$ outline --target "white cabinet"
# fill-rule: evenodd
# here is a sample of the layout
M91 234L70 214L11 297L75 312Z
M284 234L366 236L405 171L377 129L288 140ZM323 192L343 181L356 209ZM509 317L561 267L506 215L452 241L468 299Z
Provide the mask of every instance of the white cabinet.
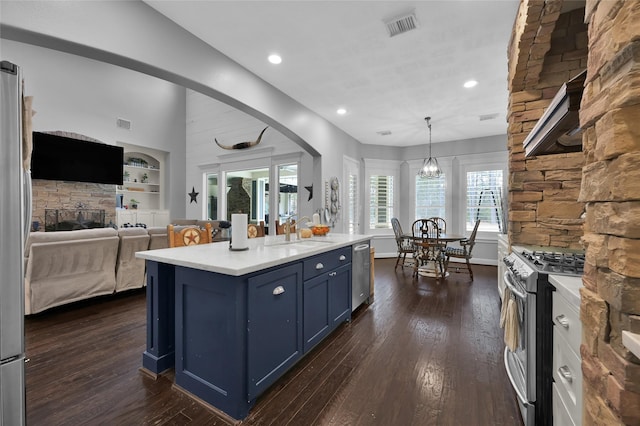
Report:
M582 279L578 277L557 276L549 275L549 281L557 289L553 294L552 316L554 325L553 341L553 416L555 425L582 425L582 376L580 350L582 327L579 316L580 302L579 289L582 285Z
M129 224L133 225L137 223L137 216L135 210L117 209L116 212L116 223L118 228L123 227L124 224Z
M134 225L140 223L144 224L148 227L158 227L167 226L170 220L168 210L146 210L124 209L116 209L116 219L118 227L123 227L124 224L129 224Z
M169 223L169 211L165 210L139 210L137 213L137 219L139 223L144 223L148 226L158 227L159 226L167 226Z

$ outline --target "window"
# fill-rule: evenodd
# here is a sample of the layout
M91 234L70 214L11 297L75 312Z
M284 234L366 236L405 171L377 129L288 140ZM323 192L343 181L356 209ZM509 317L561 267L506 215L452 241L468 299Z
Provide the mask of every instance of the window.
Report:
M266 193L269 181L269 168L261 168L259 169L254 169L230 172L226 173L226 201L227 209L226 220L231 220L232 213L247 213L250 223L255 223L260 220L264 219L265 215L269 211L268 200Z
M446 218L446 180L444 172L439 178L422 178L416 175L415 178L415 219L422 218L439 217Z
M280 223L284 222L289 217L298 213L298 169L297 164L278 165L279 186L278 199L278 213Z
M358 225L357 208L358 191L357 184L358 176L353 174L348 174L348 190L347 223L347 231L349 234L353 234L357 233L358 229L357 230Z
M391 219L394 213L394 181L393 176L377 175L370 175L370 208L369 229L391 228Z
M347 233L352 234L356 234L360 232L360 204L359 200L360 190L359 186L361 181L360 176L360 166L358 161L347 156L343 156L343 178L345 183L346 193L346 206L344 206L343 224Z
M480 219L481 222L478 230L486 232L501 232L503 224L502 196L503 186L503 169L493 170L469 171L466 174L466 197L467 201L466 205L465 226L465 231L472 231L476 220Z
M206 197L207 207L207 212L206 217L211 220L216 220L218 217L218 177L217 173L206 173L206 189L207 193Z

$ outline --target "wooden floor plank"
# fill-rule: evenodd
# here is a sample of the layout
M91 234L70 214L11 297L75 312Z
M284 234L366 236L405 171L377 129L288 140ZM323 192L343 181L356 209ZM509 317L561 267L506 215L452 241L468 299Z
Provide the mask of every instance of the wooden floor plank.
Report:
M278 425L386 425L522 425L517 404L502 364L502 331L498 326L500 308L495 267L474 265L474 282L464 273L453 273L443 283L425 277L413 278L410 268L394 270L395 259L376 259L376 293L372 305L356 310L351 322L342 325L261 396L242 424L255 426ZM31 360L26 364L27 420L29 425L230 425L229 421L173 387L173 374L154 379L140 372L146 329L146 310L144 289L70 305L27 317L25 323L27 357Z

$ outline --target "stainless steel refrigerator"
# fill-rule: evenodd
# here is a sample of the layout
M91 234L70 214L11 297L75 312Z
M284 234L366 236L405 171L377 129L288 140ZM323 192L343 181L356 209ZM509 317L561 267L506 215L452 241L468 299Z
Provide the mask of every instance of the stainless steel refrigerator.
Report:
M29 167L23 167L23 107L22 84L19 66L3 60L0 65L1 70L0 103L0 275L0 426L25 425L25 386L24 309L24 244L29 232L31 211L30 200L31 185ZM29 158L30 152L24 155Z

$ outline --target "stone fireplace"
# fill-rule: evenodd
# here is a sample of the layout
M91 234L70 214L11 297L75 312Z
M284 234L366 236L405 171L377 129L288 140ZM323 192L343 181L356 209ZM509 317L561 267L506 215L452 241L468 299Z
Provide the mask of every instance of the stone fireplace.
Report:
M116 222L115 217L115 198L116 194L115 185L75 182L57 181L34 179L32 183L32 201L33 205L32 220L40 222L40 229L44 230L45 226L47 209L56 209L77 210L88 209L105 210L105 225Z
M582 2L521 0L519 14L515 22L509 52L509 84L510 94L508 139L510 158L509 236L511 244L539 244L548 246L586 248L586 260L580 313L583 326L581 351L583 378L583 423L587 425L640 424L640 360L622 345L622 330L640 333L640 23L640 1L588 0ZM580 112L583 152L542 156L525 159L522 142L554 95L559 85L586 67L587 74Z
M53 209L78 210L87 209L104 210L104 221L105 225L116 223L115 213L116 203L116 185L92 183L37 179L32 180L32 222L39 222L41 231L45 229L46 217L46 209ZM76 133L60 131L51 131L46 133L77 139L95 142L100 142L96 139Z

